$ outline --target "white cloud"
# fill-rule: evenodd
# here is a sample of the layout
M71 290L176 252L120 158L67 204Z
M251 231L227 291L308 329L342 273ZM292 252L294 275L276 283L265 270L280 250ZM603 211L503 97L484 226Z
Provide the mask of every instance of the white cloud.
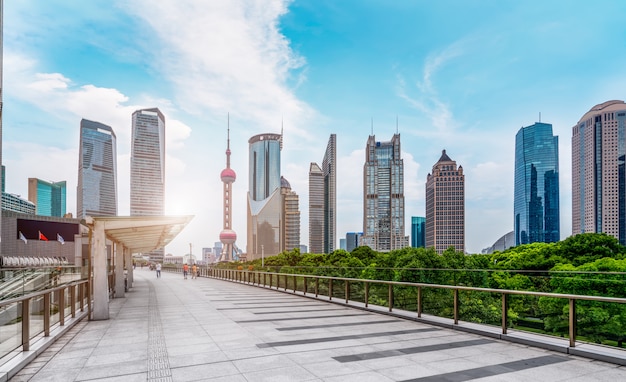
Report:
M277 130L282 118L286 129L291 135L308 138L309 134L303 127L303 121L311 120L316 113L306 104L298 99L289 88L287 84L290 73L304 65L304 59L292 51L287 40L278 29L279 18L287 12L286 1L243 1L182 2L175 0L155 1L138 1L127 5L128 10L149 25L150 33L155 33L160 41L159 46L144 46L145 51L154 54L153 67L174 84L177 101L181 108L193 114L211 113L222 114L228 113L255 125L255 129L249 129L253 134L266 129Z

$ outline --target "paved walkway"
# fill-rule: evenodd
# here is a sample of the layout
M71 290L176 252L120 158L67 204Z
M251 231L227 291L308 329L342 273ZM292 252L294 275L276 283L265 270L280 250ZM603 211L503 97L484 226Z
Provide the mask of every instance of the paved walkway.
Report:
M154 272L138 269L135 273L135 285L126 297L110 301L111 319L106 321L82 321L14 377L10 381L208 381L447 381L626 381L626 367L577 357L345 307L270 290L219 280L202 278L184 280L182 274L163 273L158 280Z

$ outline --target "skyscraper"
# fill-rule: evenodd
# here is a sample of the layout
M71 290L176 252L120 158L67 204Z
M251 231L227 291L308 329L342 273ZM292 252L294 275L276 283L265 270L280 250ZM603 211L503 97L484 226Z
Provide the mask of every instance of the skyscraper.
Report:
M77 218L81 219L87 216L116 216L118 212L117 197L117 167L116 136L111 127L98 122L82 119L80 123L80 138L77 195Z
M356 248L361 245L362 237L363 236L362 232L349 232L347 233L346 234L346 251L350 252Z
M36 215L62 217L66 214L66 181L56 182L49 182L34 178L28 178L28 200L36 204Z
M221 179L223 183L223 229L220 233L220 240L223 245L223 250L220 256L220 261L233 261L234 244L237 238L236 232L232 228L232 183L234 183L236 179L236 172L230 168L230 150L229 127L228 129L227 138L226 161L226 168L221 173Z
M270 256L277 255L281 250L282 204L280 166L280 152L282 148L282 134L265 133L253 136L249 140L249 184L247 216L247 260L259 259L263 256Z
M331 134L326 149L321 169L317 163L312 162L310 166L309 179L309 249L311 253L330 253L335 250L336 240L336 134Z
M296 248L300 248L300 222L299 199L298 195L291 188L290 184L285 178L281 176L282 215L281 246L281 251L290 251Z
M2 159L2 125L3 93L3 33L3 0L0 0L0 165L2 181L2 195L4 192L4 182L5 178L4 171L4 167ZM1 211L0 214L0 236L2 231L2 222ZM1 249L1 245L0 246L0 253L4 253ZM0 245L2 241L0 237Z
M611 100L592 107L572 129L572 234L591 232L604 232L618 239L621 244L626 244L626 115L626 104L619 100Z
M160 216L164 214L165 166L165 118L158 108L136 110L132 116L131 160L130 183L130 216ZM163 262L164 248L153 251L149 254L151 261Z
M464 177L462 165L457 167L456 161L451 160L444 149L440 158L432 169L432 173L428 174L426 185L426 247L435 249L440 254L451 246L457 251L465 252L464 241Z
M409 238L405 236L404 191L404 183L403 162L401 158L400 141L400 135L395 133L391 141L385 142L376 141L374 135L369 136L366 147L366 160L364 166L364 219L362 243L377 251L385 252L409 246Z
M521 128L516 135L515 148L514 217L515 245L537 242L556 242L560 240L559 180L558 143L558 137L553 135L552 125L538 122L530 126Z
M425 233L426 217L420 217L412 216L411 221L412 221L411 228L411 246L415 248L425 248Z

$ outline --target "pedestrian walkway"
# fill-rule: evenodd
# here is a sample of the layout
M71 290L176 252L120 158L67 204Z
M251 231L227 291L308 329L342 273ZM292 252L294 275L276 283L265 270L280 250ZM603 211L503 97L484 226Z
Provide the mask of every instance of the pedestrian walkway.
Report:
M82 321L14 377L10 381L316 381L525 381L626 381L626 367L587 359L351 308L280 292L221 280L202 278L185 280L181 274L163 272L157 279L155 271L136 269L134 286L126 297L110 301L110 319L105 321Z

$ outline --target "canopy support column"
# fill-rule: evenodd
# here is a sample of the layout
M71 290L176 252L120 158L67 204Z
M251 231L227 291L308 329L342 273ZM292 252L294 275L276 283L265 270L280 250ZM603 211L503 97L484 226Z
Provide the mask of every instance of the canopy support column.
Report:
M93 227L93 236L94 242L92 247L93 269L93 320L105 320L109 319L109 299L108 292L107 257L106 249L105 228L105 223L95 219Z
M118 243L114 243L114 252L113 256L115 257L115 298L123 298L125 295L125 287L124 264L124 246Z

